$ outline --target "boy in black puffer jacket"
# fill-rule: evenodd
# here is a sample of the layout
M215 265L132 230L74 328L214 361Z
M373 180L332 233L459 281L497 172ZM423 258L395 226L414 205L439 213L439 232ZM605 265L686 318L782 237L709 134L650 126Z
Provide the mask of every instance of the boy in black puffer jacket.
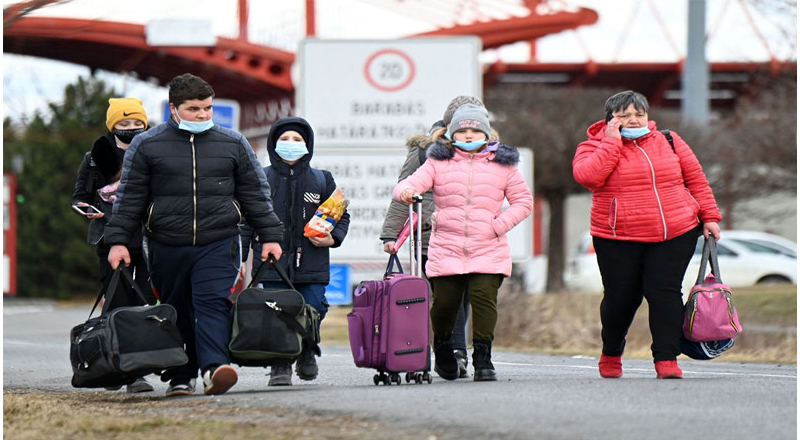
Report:
M330 172L313 168L309 164L313 155L314 137L313 130L307 121L298 117L286 117L273 124L268 136L267 149L271 165L264 169L271 189L274 210L285 226L282 244L283 254L279 261L297 290L302 294L306 302L320 313L320 324L329 308L325 296L325 287L330 280L329 248L340 246L348 232L349 224L349 215L346 211L331 232L322 237L304 237L304 228L317 209L336 190L336 184ZM297 362L296 373L301 380L315 380L318 370L314 353L305 347ZM291 364L271 367L269 386L291 385ZM260 281L265 289L282 289L287 288L274 269L268 269ZM245 226L242 230L242 244L245 252L249 249L251 241L251 229ZM262 262L255 259L251 273L256 274ZM253 241L252 246L257 256L260 252L260 244Z

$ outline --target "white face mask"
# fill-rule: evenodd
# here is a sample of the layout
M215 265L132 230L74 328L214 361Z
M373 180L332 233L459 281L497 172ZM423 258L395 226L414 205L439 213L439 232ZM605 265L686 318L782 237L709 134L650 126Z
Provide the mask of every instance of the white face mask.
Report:
M189 121L183 120L178 116L176 111L175 116L179 123L179 129L187 131L194 134L201 133L210 129L215 125L212 119L204 121Z
M276 143L276 153L283 159L287 161L295 161L305 156L308 152L305 142L289 141L278 140Z

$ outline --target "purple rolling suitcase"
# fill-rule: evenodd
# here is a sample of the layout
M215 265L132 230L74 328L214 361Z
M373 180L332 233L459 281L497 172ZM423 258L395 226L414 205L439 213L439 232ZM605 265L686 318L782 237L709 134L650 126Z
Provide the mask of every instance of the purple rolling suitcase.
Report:
M378 373L373 378L375 385L401 383L401 374L405 373L406 382L432 382L430 371L430 286L428 281L418 276L403 274L397 254L392 254L384 278L377 281L362 281L354 290L353 311L347 315L350 345L355 364L359 367L377 369ZM418 221L416 238L412 227L409 242L411 267L414 268L414 247L421 256L421 227L422 221ZM416 273L421 275L421 260L417 257ZM421 218L421 204L417 200L418 218ZM393 272L395 263L400 272ZM409 219L413 210L409 204Z

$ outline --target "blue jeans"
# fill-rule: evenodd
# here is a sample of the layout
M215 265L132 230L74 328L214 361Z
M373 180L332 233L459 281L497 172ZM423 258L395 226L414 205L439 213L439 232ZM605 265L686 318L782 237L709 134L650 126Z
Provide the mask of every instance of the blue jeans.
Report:
M325 285L318 283L293 283L295 288L303 297L306 303L310 305L319 313L320 317L319 323L321 324L329 308L329 305L325 296ZM266 282L262 283L262 287L267 290L287 289L289 287L284 283L279 281L277 282Z
M183 365L170 370L161 376L164 381L175 378L184 380L197 377L198 367L203 371L213 365L221 365L230 363L228 346L231 335L231 323L229 294L238 276L241 260L239 235L234 236L201 246L171 246L149 241L149 259L153 286L160 295L162 302L173 306L177 312L177 324L185 344L189 361Z

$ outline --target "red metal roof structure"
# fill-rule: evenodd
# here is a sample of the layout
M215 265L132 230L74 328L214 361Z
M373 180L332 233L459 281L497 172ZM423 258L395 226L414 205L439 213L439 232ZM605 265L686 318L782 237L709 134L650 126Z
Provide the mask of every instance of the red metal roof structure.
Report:
M293 99L294 89L289 72L296 56L290 52L246 41L247 0L238 0L240 37L236 39L218 37L214 47L154 47L147 44L144 25L109 21L25 16L31 10L60 0L32 0L10 5L4 9L4 52L71 62L113 72L134 72L139 79L153 81L163 85L176 75L190 71L213 83L218 97L238 100L242 107L242 129L268 125L277 113L277 103L287 107ZM428 21L438 29L415 36L452 35L475 35L482 39L484 50L521 41L531 42L531 62L505 64L500 61L486 67L483 84L488 87L497 82L521 82L586 87L632 88L644 92L654 105L676 105L680 102L675 90L680 90L682 61L663 63L597 63L588 55L588 61L577 63L540 63L536 61L535 42L540 37L593 24L599 19L592 9L572 7L562 0L363 0L370 3ZM730 107L737 96L752 86L755 73L796 76L796 61L779 61L770 53L772 61L765 63L711 63L712 106ZM305 20L307 33L315 32L314 19ZM307 12L314 13L314 0L305 0Z

